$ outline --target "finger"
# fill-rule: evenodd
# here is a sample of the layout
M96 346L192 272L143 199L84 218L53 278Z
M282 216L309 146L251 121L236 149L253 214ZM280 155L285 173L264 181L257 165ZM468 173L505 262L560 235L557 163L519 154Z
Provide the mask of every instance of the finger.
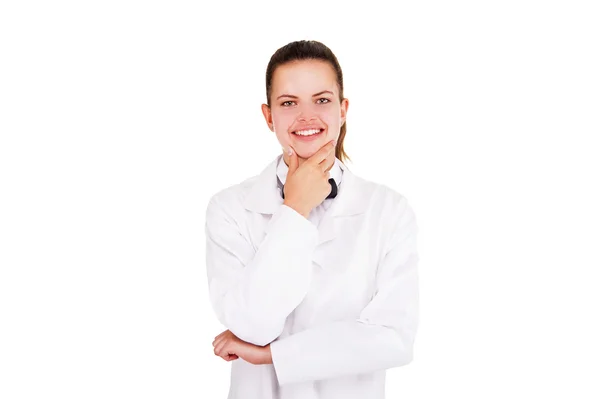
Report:
M226 361L230 361L233 360L233 356L236 356L234 355L227 355L223 357L221 357L221 358Z
M212 343L213 347L217 343L224 338L224 334L221 334L216 337L215 338Z
M222 357L225 358L229 355L237 355L237 350L238 352L239 347L235 341L227 340L226 340L216 348L215 349L217 354Z
M214 348L214 353L218 356L222 356L223 350L227 348L227 341L222 341L224 342L219 342Z
M333 150L334 152L335 146L334 141L332 140L319 149L319 150L308 159L307 162L312 163L316 165L320 164Z
M223 336L229 332L229 330L226 330L224 331L220 334L215 337L215 341Z
M220 358L224 359L222 360L229 361L227 362L240 358L237 355L233 354L228 354L230 355L226 355Z
M331 170L335 163L335 153L333 150L327 157L326 159L322 161L319 165L320 166L323 173L325 173Z
M227 339L229 335L225 333L229 332L227 331L217 336L214 340L212 344L214 346L220 342Z
M220 352L217 354L225 360L229 360L228 359L233 356L237 356L237 354L233 351L231 349L225 348Z
M214 340L212 344L213 346L214 347L220 343L224 338L223 337L219 337Z
M299 163L297 154L296 153L294 149L290 146L289 148L293 151L289 158L290 160L290 164L288 170L288 175L290 175L294 173L298 168Z

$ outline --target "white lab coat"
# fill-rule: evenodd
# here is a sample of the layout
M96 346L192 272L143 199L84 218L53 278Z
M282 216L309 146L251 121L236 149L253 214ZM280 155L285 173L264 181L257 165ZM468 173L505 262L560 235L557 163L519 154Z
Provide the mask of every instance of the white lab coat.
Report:
M409 364L413 357L413 348L418 322L417 228L415 216L405 197L387 186L358 177L342 163L343 177L337 196L317 227L283 202L277 184L276 167L279 155L260 174L220 191L211 197L206 212L206 255L210 300L220 322L241 340L262 346L271 343L273 364L253 365L240 358L231 362L231 383L228 399L381 399L385 397L385 369Z

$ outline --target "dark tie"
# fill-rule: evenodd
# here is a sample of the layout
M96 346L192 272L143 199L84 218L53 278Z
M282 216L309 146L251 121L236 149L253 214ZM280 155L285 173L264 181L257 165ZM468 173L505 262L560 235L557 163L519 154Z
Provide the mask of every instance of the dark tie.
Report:
M334 179L330 177L329 182L331 186L331 191L329 195L325 198L328 199L335 198L337 194L337 186ZM285 198L284 195L284 186L282 186L281 189L281 194L283 199Z

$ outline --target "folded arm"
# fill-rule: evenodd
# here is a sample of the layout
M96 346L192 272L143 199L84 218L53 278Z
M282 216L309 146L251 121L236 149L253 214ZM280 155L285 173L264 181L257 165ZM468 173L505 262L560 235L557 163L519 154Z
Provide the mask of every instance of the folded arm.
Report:
M418 282L417 267L418 259L416 241L417 228L414 214L404 198L399 205L399 215L395 220L395 225L383 257L378 265L376 294L362 311L359 318L354 320L338 321L314 327L271 343L270 347L272 360L280 385L295 382L333 378L348 375L364 373L405 365L412 361L414 343L418 322Z
M205 231L206 235L206 259L210 298L214 310L218 318L231 332L244 341L261 346L267 345L280 335L283 330L286 318L299 304L307 293L310 281L312 256L318 237L318 230L310 221L288 206L283 204L273 215L267 227L266 235L256 251L232 216L214 196L207 207Z

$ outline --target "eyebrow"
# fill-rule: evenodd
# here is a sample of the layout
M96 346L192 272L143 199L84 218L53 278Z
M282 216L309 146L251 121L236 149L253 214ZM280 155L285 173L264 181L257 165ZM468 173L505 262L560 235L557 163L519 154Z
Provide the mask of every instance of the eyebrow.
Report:
M327 93L333 95L334 93L328 90L327 90L314 94L313 97L314 97ZM286 94L284 94L277 97L277 100L283 97L298 98L297 96Z

